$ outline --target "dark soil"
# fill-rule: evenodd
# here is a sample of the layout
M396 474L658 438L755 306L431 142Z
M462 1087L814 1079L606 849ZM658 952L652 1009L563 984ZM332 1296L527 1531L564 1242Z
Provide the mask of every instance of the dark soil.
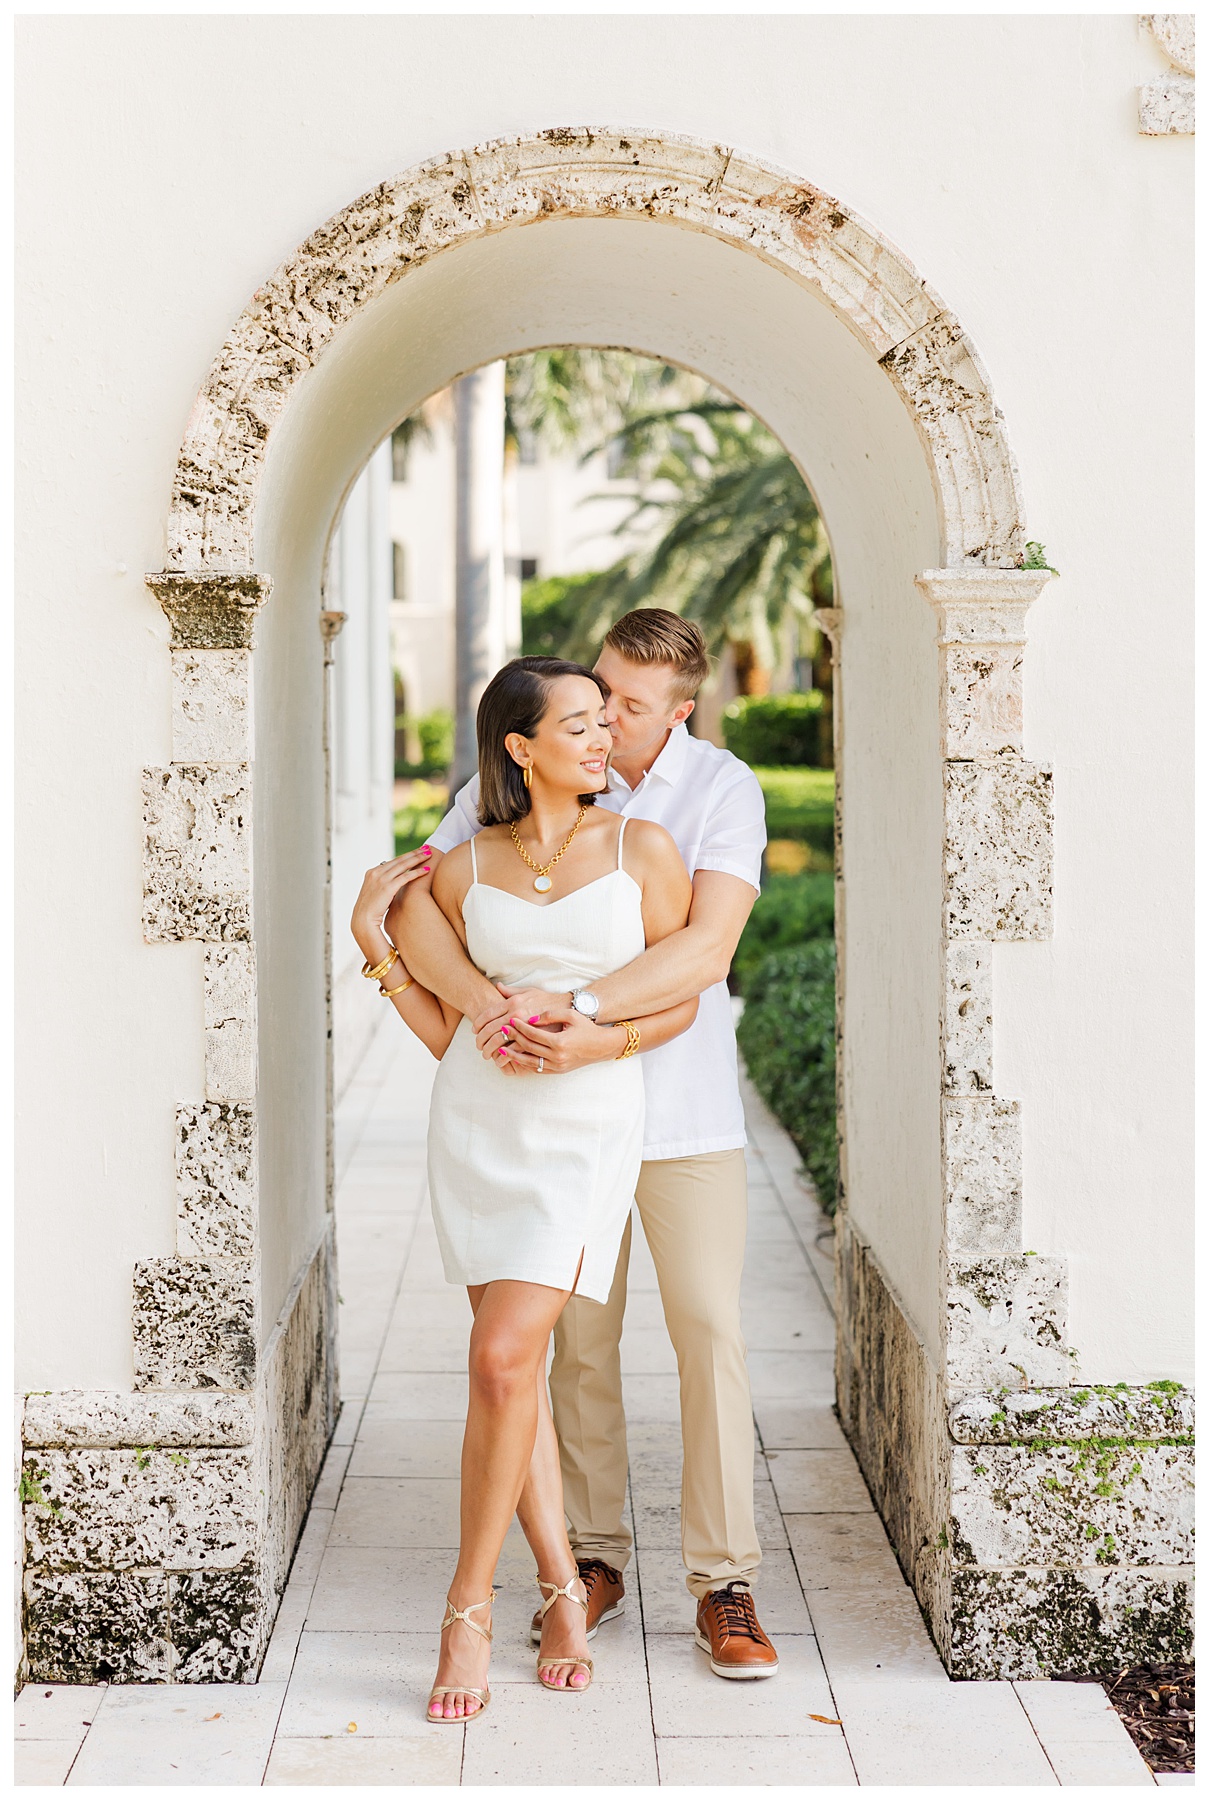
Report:
M1181 1773L1194 1771L1194 1664L1145 1664L1105 1675L1058 1677L1062 1679L1100 1682L1126 1728L1153 1773Z

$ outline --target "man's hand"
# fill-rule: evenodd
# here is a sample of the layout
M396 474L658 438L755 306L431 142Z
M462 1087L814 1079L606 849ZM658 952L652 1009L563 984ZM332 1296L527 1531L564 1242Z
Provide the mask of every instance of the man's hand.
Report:
M544 1064L540 1074L564 1073L614 1059L625 1046L625 1036L612 1027L600 1027L564 1004L545 1011L546 1026L532 1025L518 1015L515 1023L508 1026L507 1061L519 1073L539 1073L537 1065L540 1058Z
M547 1023L554 1011L562 1012L568 1008L568 992L553 993L542 990L513 988L500 984L500 1001L483 1009L472 1021L481 1054L488 1060L494 1058L511 1032L509 1022L513 1017L524 1022Z

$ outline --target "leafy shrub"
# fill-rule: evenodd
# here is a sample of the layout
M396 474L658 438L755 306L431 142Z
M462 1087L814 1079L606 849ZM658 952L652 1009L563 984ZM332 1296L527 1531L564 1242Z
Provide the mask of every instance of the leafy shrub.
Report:
M738 1028L738 1040L751 1081L796 1145L825 1213L835 1214L838 1171L835 1074L835 943L823 938L762 958L748 979L746 1002Z
M453 759L455 723L453 714L448 708L437 708L418 719L417 729L421 750L422 761L432 771L448 769Z
M764 793L768 839L799 839L828 854L834 851L835 778L833 770L806 768L773 768L757 766L753 769Z
M443 818L448 808L448 797L446 788L417 779L412 785L409 804L397 810L394 816L395 842L395 855L401 855L424 844Z
M446 773L452 761L455 729L453 714L446 708L437 708L415 721L398 714L395 720L395 735L396 751L394 769L395 780L425 778ZM407 743L413 728L420 745L420 761L414 762L407 759Z
M728 750L750 765L820 767L822 760L820 728L826 700L820 689L763 696L742 696L729 703L723 713L723 732Z
M555 576L527 582L522 589L522 654L527 655L544 655L581 660L577 653L583 636L583 589L600 579L595 573L566 576Z
M834 936L834 877L829 873L808 873L799 875L773 875L765 883L739 941L732 964L735 987L745 994L750 978L763 957L811 940Z

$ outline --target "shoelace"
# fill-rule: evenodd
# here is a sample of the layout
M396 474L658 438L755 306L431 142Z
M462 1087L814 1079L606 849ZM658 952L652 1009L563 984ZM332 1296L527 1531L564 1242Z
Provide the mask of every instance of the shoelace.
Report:
M754 1609L754 1603L750 1590L731 1584L724 1588L713 1592L709 1596L710 1603L715 1606L729 1635L743 1635L754 1641L761 1641L763 1636Z
M606 1581L611 1585L616 1583L618 1578L616 1571L599 1559L591 1559L578 1564L579 1575L584 1584L586 1598L591 1601L595 1586L601 1581Z

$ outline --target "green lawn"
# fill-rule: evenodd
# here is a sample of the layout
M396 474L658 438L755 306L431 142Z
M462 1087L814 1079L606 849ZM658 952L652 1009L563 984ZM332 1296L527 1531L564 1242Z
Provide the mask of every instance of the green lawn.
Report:
M831 769L758 767L754 770L765 796L767 830L769 839L799 839L821 850L832 851L834 842L835 776Z

